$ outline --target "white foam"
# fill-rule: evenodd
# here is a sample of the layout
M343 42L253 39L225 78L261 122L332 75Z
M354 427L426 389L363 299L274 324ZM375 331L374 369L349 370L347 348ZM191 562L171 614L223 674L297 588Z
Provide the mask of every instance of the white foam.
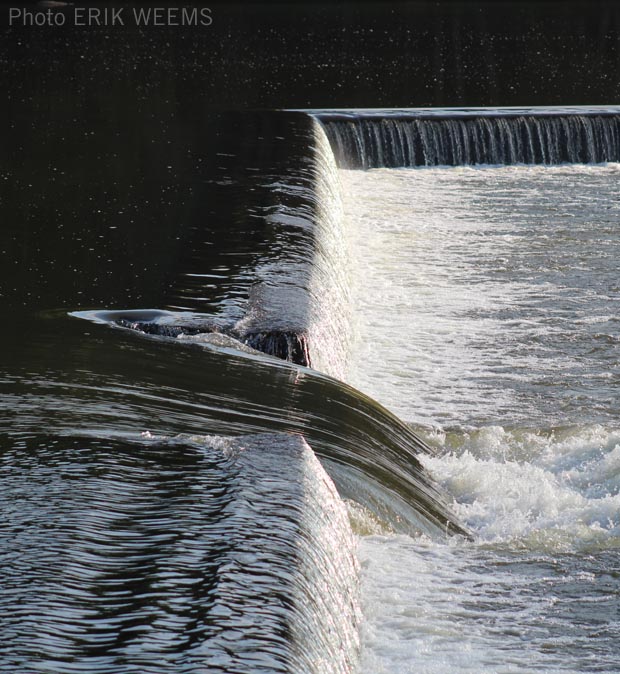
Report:
M492 427L465 434L455 442L455 435L444 448L448 451L441 456L425 459L427 466L455 497L457 513L477 534L481 541L512 544L554 552L577 550L582 551L620 546L620 431L594 426L546 432L507 431L500 427Z
M507 430L498 426L464 432L434 433L435 442L447 453L423 461L455 498L456 513L476 534L476 542L453 541L448 545L404 536L366 535L360 540L359 553L362 566L362 590L364 614L362 672L428 674L497 672L517 674L589 671L580 662L598 661L602 672L616 671L603 665L614 659L615 640L593 625L616 615L618 583L613 580L618 557L608 557L620 548L620 431L598 426L537 431ZM577 616L570 602L578 602L582 612Z

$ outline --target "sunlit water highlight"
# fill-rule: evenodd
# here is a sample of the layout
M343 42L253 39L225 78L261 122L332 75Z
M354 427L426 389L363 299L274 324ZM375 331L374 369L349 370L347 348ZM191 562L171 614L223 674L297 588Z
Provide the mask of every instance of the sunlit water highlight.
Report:
M617 260L620 255L619 165L599 166L439 168L408 170L341 171L347 234L357 268L354 296L357 336L348 380L425 433L428 441L441 449L441 455L424 462L455 498L457 512L475 532L477 542L445 545L377 532L360 540L366 619L363 660L364 672L618 672L620 621L620 415L618 411L619 339Z

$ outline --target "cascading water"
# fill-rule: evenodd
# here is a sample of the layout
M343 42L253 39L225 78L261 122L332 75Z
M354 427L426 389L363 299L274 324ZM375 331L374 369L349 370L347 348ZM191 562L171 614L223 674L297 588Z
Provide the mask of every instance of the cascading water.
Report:
M276 115L276 127L269 141L278 149L267 170L259 173L257 167L247 166L252 179L211 180L214 184L212 200L234 199L242 188L249 207L238 227L246 237L260 237L254 250L245 250L247 243L237 231L240 241L225 239L207 243L219 247L202 256L194 254L174 280L167 309L96 312L98 317L145 333L171 336L222 333L256 350L339 377L343 377L348 345L348 314L350 307L346 254L342 234L342 207L334 157L322 127L317 121L306 115ZM214 268L211 259L217 255L227 261L229 267L219 264ZM285 140L290 147L284 160L278 155ZM253 202L248 199L247 192L256 192ZM231 214L218 214L223 220Z
M337 377L343 377L348 347L349 282L346 276L348 267L342 233L342 208L335 161L329 143L320 124L310 118L310 127L307 131L309 155L304 166L298 167L297 175L288 176L268 185L270 190L283 196L268 215L270 227L285 234L282 243L286 246L278 256L272 249L258 262L254 271L255 280L247 313L235 326L235 330L251 347L273 354L302 352L301 359L287 358ZM274 333L282 333L286 340L283 348L274 347ZM295 200L286 199L289 194L295 194Z
M508 111L501 113L487 112L470 117L464 111L459 117L446 111L447 118L425 117L423 113L409 114L405 111L398 114L356 114L318 113L319 117L331 142L339 165L350 169L363 168L490 164L494 165L584 163L600 163L620 160L620 114L586 110L576 114L524 112L520 114Z
M317 599L296 623L285 620L289 604L260 612L261 625L243 624L243 637L232 639L246 660L232 663L230 644L218 643L212 669L351 671L356 645L350 533L340 514L334 522L318 505L342 511L309 448L270 439L265 449L266 472L296 484L289 526L230 525L267 508L266 518L285 516L268 477L257 496L261 461L233 450L234 462L195 466L230 443L239 448L257 432L302 434L348 504L362 563L362 672L613 671L617 631L613 613L617 591L617 419L614 405L617 214L614 193L616 167L446 169L352 172L335 170L349 150L357 167L416 161L453 163L611 161L617 149L616 112L543 112L416 116L406 112L342 113L257 115L241 137L237 120L223 122L222 151L203 180L199 225L186 228L181 258L149 260L167 274L160 293L137 285L126 304L104 311L96 282L50 286L28 310L26 298L11 297L11 329L1 334L3 409L9 413L0 423L6 483L15 486L6 499L12 594L23 609L8 612L3 671L81 671L75 656L89 657L88 672L159 672L171 663L188 672L204 667L199 641L211 638L200 622L218 548L209 537L228 521L230 542L245 539L301 553L285 563L257 552L258 585L282 570L280 590L292 598L309 595ZM423 466L432 470L454 497L456 509L477 538L440 543L444 531L466 534ZM232 573L222 587L234 588L218 605L217 619L226 628L236 619L227 613L238 598L247 609L246 585ZM44 620L31 580L52 592L50 621ZM62 542L77 554L65 576L53 563ZM344 377L394 410L405 423L359 391L317 371ZM45 245L17 247L33 270ZM41 570L33 566L23 534L34 533ZM75 238L91 207L87 198L76 205ZM82 601L85 579L97 589L92 607ZM249 497L240 486L221 491L246 471ZM222 556L225 573L248 560ZM194 587L195 555L201 552L201 586ZM66 317L67 304L95 324ZM36 632L41 656L28 649ZM154 623L145 620L155 600Z
M316 161L314 198L315 210L315 251L310 282L310 291L312 298L309 321L312 347L315 354L315 368L339 378L343 378L348 357L350 330L350 314L351 308L348 252L343 234L343 219L341 195L338 172L334 156L323 128L316 121L314 126Z
M208 161L198 163L181 212L197 214L193 222L153 225L148 253L136 268L134 230L110 224L111 235L90 232L91 197L72 190L73 216L60 223L63 239L82 242L101 236L103 245L90 247L86 263L54 240L57 228L39 227L36 247L27 245L33 230L10 231L13 268L46 269L51 249L71 262L71 275L34 275L22 292L0 293L12 328L1 332L0 466L5 487L0 501L7 518L1 549L6 578L0 638L0 670L7 672L99 672L103 674L213 671L352 672L358 647L357 584L353 541L341 498L355 500L357 514L392 530L443 537L446 532L465 533L419 460L430 448L408 428L374 401L320 371L341 375L346 364L349 301L337 175L333 156L320 124L305 114L259 113L221 118ZM137 271L128 284L126 274L114 274L125 265ZM325 470L341 492L337 497ZM162 194L170 189L165 175Z

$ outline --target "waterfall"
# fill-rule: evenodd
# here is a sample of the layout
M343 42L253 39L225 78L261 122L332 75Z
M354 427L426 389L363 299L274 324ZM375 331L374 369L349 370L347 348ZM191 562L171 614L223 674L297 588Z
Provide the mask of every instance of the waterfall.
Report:
M234 312L227 313L231 303L222 300L213 314L193 311L173 312L161 309L128 309L76 312L71 315L99 323L109 323L179 343L258 351L328 374L329 378L287 367L279 367L295 383L287 396L273 405L283 411L284 420L308 438L343 496L362 503L397 530L435 532L447 530L467 535L453 516L416 457L430 450L411 430L363 395L340 384L347 369L351 331L347 244L342 208L340 178L334 154L321 124L312 115L285 114L275 126L274 139L286 137L287 158L296 160L264 174L252 184L256 190L247 200L249 212L259 214L262 239L251 264L234 271L236 287L248 287L247 302L234 304ZM296 410L291 420L286 413L293 400L297 406L303 397L302 382L329 401L330 412L341 397L347 400L338 410L335 437L321 433L324 445L310 437L317 422L305 424L303 411ZM266 368L273 372L280 366L267 360ZM260 402L264 402L268 392L261 389ZM210 276L207 256L202 264ZM220 242L225 254L228 240ZM204 339L216 336L218 344ZM236 395L245 395L245 385ZM237 309L244 312L236 321ZM259 409L253 403L251 413Z
M163 310L144 310L96 312L100 319L150 334L173 337L212 333L222 333L264 353L315 369L338 378L343 378L349 342L349 288L338 170L330 144L321 125L311 116L273 113L268 119L276 129L271 131L273 144L285 145L287 162L249 159L249 168L261 168L251 185L242 214L226 212L224 204L236 207L227 185L210 185L210 200L220 204L222 221L228 220L247 232L247 238L222 237L218 242L220 258L239 265L230 271L209 261L214 251L193 250L190 291L186 286L188 273L181 274L180 286L182 297L174 312ZM212 282L218 275L224 278L219 296ZM252 235L256 238L255 250L247 250Z
M409 115L404 111L402 115L352 115L318 114L335 153L339 167L355 169L449 165L453 166L483 164L498 165L525 164L600 163L620 160L620 114L587 114L583 113L498 115L482 114L478 116L428 117Z
M310 327L309 333L314 354L314 363L316 368L342 379L346 368L350 338L350 313L351 309L348 254L343 231L344 222L337 164L328 139L322 127L314 121L314 141L315 183L313 195L315 217L314 258L309 288L311 296L309 323Z
M236 480L235 494L224 509L220 525L225 550L218 569L218 581L211 597L212 635L201 644L205 667L214 672L244 671L305 672L316 674L349 674L354 671L359 647L358 567L353 536L345 507L314 453L301 436L267 434L231 439L215 438L208 443L220 449L231 465Z
M321 371L338 378L343 377L348 346L349 329L347 316L350 308L346 254L342 229L342 208L336 162L325 132L316 120L308 118L306 155L297 170L273 183L272 189L279 198L268 217L273 230L287 232L288 247L284 254L275 257L270 251L259 261L254 272L256 280L251 291L248 311L233 329L243 341L253 348Z

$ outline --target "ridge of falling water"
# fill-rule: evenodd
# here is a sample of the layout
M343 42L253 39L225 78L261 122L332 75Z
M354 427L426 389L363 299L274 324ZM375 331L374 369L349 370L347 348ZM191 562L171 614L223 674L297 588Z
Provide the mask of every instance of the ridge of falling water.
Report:
M427 166L543 164L548 165L575 163L595 164L620 160L620 114L586 114L578 112L562 114L517 114L513 116L484 114L441 118L410 116L404 110L401 115L376 113L371 116L357 115L353 112L347 116L316 113L333 148L339 167L357 169Z
M281 197L268 216L270 227L296 233L292 243L276 260L271 254L264 256L255 269L255 282L250 293L246 315L234 326L234 330L246 344L257 350L308 366L337 378L344 376L349 345L349 319L350 305L347 256L342 233L343 220L338 171L330 144L320 124L309 117L307 153L295 176L284 178L270 186ZM291 193L295 194L295 200L288 198Z
M253 348L320 371L338 378L344 376L349 342L349 319L350 305L347 256L342 233L342 206L337 165L328 140L320 124L312 118L308 118L306 153L294 175L280 178L268 186L280 198L267 216L271 228L287 233L289 245L276 256L271 251L258 262L254 271L255 281L250 291L246 314L234 325L233 334Z
M211 178L207 192L218 206L218 220L232 220L247 237L224 235L208 245L200 244L201 236L214 239L214 233L197 235L187 244L190 251L178 266L180 272L171 287L167 304L159 308L124 308L73 313L78 316L116 324L142 332L170 337L219 333L259 351L341 378L344 373L349 341L349 315L350 307L347 258L342 231L342 207L337 168L329 142L320 124L311 116L286 113L274 113L266 117L275 128L268 137L255 138L253 142L262 148L266 146L277 156L267 159L232 155L229 180ZM241 215L229 205L242 196L244 211ZM250 177L236 178L242 172L237 164L246 162ZM248 243L254 240L256 248L250 252Z
M261 250L251 271L246 269L243 274L253 279L243 317L232 323L220 314L216 321L207 314L141 310L79 312L72 315L100 322L109 322L170 340L208 344L203 333L218 333L218 339L225 338L232 349L244 346L273 355L303 354L297 362L341 380L346 370L351 331L348 265L338 170L331 147L321 125L311 116L303 115L289 131L296 142L297 161L290 174L270 173L260 180L269 207L263 214L272 244ZM370 401L351 391L340 414L357 424L339 432L327 455L323 446L308 436L344 496L363 501L398 529L436 530L437 524L442 529L465 533L448 511L442 498L415 456L428 450L410 429L393 417L389 418ZM332 402L344 397L344 389L336 382L319 386ZM309 419L316 413L317 399L305 401L310 407L296 413ZM386 501L386 492L394 495L397 503ZM277 364L270 362L264 366L274 372ZM244 395L235 391L241 408ZM303 372L294 381L311 377ZM319 427L324 426L323 418L315 417ZM330 425L339 421L328 419Z
M351 305L348 255L343 234L343 210L337 164L328 139L322 127L315 120L313 124L315 161L315 183L312 195L315 213L314 259L309 289L311 297L309 324L309 332L315 355L315 367L338 378L343 379L350 346L350 317Z

